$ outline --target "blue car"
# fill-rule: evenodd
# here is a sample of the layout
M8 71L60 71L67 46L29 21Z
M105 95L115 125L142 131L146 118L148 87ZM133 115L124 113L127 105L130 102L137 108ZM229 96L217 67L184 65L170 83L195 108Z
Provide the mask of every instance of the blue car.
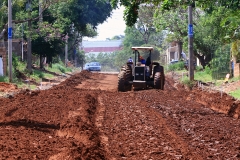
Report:
M84 69L84 70L93 71L101 71L101 66L99 62L89 62L91 63L86 63Z
M172 64L178 63L178 60L174 60L169 63Z

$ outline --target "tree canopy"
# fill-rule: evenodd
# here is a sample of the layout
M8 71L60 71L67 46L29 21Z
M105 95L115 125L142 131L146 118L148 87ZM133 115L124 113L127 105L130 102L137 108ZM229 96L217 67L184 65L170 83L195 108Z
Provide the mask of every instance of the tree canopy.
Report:
M109 2L105 0L50 0L52 1L44 0L12 0L12 6L13 10L12 14L13 20L13 38L21 38L24 36L25 39L31 37L33 43L33 47L37 47L40 49L34 48L32 51L36 54L43 56L50 57L57 54L61 54L63 52L62 47L65 42L66 38L68 38L69 45L69 50L72 50L78 47L79 42L81 41L83 36L87 36L92 37L97 35L96 26L104 22L107 18L111 16L112 10L113 9ZM2 31L0 38L7 40L7 34L8 0L0 0L0 28ZM26 24L30 21L31 23L31 28ZM23 29L24 35L21 34Z
M154 23L154 27L159 31L167 30L168 34L167 39L169 42L174 41L187 42L187 26L188 22L187 7L191 5L194 9L193 10L194 37L194 54L199 58L203 65L210 62L212 58L212 54L217 50L219 46L229 43L232 43L233 49L232 48L233 55L237 56L236 55L238 46L238 41L240 37L240 23L239 19L240 13L239 11L240 7L240 0L229 1L223 0L177 0L154 0L156 1L148 0L111 0L112 7L116 7L118 3L125 6L124 19L128 26L133 26L137 24L140 18L141 14L140 14L142 4L155 7ZM184 43L185 47L187 47L186 44L188 43Z

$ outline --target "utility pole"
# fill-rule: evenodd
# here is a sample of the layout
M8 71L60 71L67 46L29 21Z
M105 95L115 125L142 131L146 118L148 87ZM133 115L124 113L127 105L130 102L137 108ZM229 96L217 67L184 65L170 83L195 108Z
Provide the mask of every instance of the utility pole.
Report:
M21 26L22 28L22 61L24 61L24 47L23 49L24 45L24 40L23 35L24 37L24 33L23 30L24 32L23 27L23 22Z
M28 14L28 19L29 17L28 24L29 32L29 36L27 40L27 68L30 74L31 72L32 74L32 55L31 40L31 0L28 0L27 6Z
M9 82L12 82L12 4L11 0L8 0L8 61L9 71L8 73L9 77Z
M41 25L43 21L42 10L42 8L43 0L39 0L39 24ZM40 68L43 69L44 68L43 64L44 64L45 57L43 57L42 51L40 54Z
M189 65L188 69L189 67L189 80L192 81L194 80L194 73L193 58L193 30L192 15L192 7L191 3L188 7L188 46L189 60L188 65Z

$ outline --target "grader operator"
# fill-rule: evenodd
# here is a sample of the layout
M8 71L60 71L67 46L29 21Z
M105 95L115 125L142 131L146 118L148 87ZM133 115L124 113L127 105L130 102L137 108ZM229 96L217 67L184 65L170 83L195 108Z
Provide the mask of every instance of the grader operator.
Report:
M164 69L158 62L152 62L151 60L151 56L153 49L153 47L132 47L133 52L134 56L134 63L132 62L127 62L127 64L123 66L122 67L118 75L118 91L122 91L122 92L131 90L152 88L164 90L164 84L165 80ZM149 52L149 55L146 61L144 62L142 57L139 52L140 50Z

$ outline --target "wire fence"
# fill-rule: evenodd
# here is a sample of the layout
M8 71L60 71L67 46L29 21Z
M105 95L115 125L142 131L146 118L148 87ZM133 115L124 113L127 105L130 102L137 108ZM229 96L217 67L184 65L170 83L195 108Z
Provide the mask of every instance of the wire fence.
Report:
M223 79L224 79L229 72L229 74L231 73L230 62L230 48L228 46L224 46L215 51L211 64L212 72L212 78L216 80Z

